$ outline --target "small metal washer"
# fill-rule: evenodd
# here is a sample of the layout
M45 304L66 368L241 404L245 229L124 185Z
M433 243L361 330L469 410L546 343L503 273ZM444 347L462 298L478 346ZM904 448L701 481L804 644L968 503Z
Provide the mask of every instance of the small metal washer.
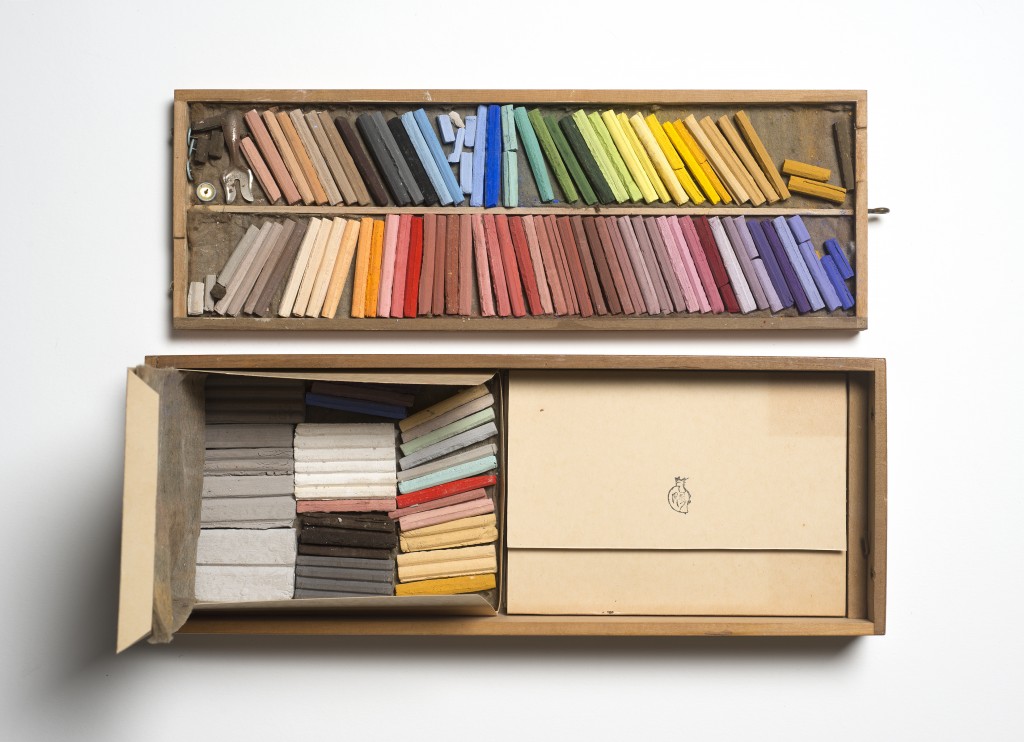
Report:
M213 201L217 195L216 187L211 182L201 182L196 188L196 195L199 200L205 203Z

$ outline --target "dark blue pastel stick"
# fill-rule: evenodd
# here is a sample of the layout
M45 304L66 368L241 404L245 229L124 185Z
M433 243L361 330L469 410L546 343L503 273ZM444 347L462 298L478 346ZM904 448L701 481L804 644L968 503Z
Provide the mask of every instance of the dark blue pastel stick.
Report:
M787 222L793 234L797 244L807 241L811 241L811 237L799 214L787 217Z
M828 278L835 289L844 310L851 309L854 305L854 299L839 271L831 255L826 255L821 258L821 264Z
M501 195L501 172L502 136L500 106L496 105L489 105L487 114L486 164L484 206L488 208L497 206Z
M761 224L753 219L745 221L756 248L783 307L787 308L794 306L794 299L777 260L766 238Z
M799 312L804 313L811 311L810 305L783 245L772 223L768 222L761 222L763 231L782 271L795 303Z
M833 311L842 305L835 290L824 271L811 241L800 242L798 248L806 264L811 277L821 296L822 300L829 311Z
M841 277L845 280L854 277L854 272L848 260L844 251L836 239L832 238L826 241L824 246L827 252L833 259Z
M408 416L407 408L394 405L371 402L330 395L307 393L305 399L307 405L312 406L357 413L392 419L403 419Z
M465 199L461 187L456 179L444 153L439 140L427 116L425 110L421 108L415 111L413 115L438 168L455 205L461 204Z

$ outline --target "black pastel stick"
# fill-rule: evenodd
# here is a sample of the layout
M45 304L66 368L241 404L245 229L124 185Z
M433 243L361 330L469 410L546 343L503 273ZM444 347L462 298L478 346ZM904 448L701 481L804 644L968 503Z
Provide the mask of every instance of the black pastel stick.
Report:
M388 197L384 186L362 144L359 137L349 121L339 115L334 120L335 125L351 155L358 171L364 182L376 206L386 206L388 202Z
M576 155L583 170L594 189L599 201L605 204L609 204L617 202L609 184L605 179L578 126L571 116L566 116L559 122L563 132L571 148Z
M409 167L388 127L381 111L375 111L370 114L381 134L382 139L396 167L398 174L405 186L414 205L421 205L424 198L423 194L416 182Z
M430 182L424 167L417 154L403 122L400 117L394 117L387 121L387 125L397 144L400 152L406 162L413 177L423 196L423 204L427 206L435 205L438 201L437 195Z
M377 123L370 113L363 113L357 117L356 124L378 169L382 176L395 203L399 206L408 206L411 202L411 197L398 172L397 164L388 149ZM397 153L397 144L395 148Z

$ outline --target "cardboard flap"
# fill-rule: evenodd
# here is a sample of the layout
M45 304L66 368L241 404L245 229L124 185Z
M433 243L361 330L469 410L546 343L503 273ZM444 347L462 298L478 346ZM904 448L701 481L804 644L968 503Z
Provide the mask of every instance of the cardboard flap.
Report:
M846 516L847 389L844 374L775 374L647 371L558 373L511 371L508 404L507 529L508 548L846 550Z
M232 371L212 369L210 370L196 370L202 373L212 373L230 375L337 382L406 385L469 386L476 386L485 383L495 376L495 372L436 372L411 370L352 372L304 371L288 372L266 371Z
M124 472L117 648L119 653L150 634L152 627L152 613L154 586L155 533L156 518L160 396L130 369L127 376Z

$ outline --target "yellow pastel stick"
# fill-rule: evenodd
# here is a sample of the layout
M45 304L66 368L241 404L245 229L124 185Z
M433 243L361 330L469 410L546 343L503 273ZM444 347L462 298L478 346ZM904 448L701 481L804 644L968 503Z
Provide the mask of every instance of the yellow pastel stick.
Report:
M370 218L366 217L360 220L351 309L351 316L355 318L365 318L366 300L366 288L371 256L371 241L374 221Z
M496 585L494 573L459 577L432 579L409 583L400 583L395 586L395 596L444 595L452 595L483 591L493 589Z
M664 153L654 137L648 124L639 113L629 118L630 123L640 141L645 148L668 191L673 201L679 205L686 203L689 199L683 190Z
M655 201L658 196L649 178L628 141L613 110L603 111L601 116L624 163L632 176L644 199L648 203Z
M384 220L374 220L372 229L371 242L371 258L367 277L365 311L366 317L376 317L381 269L383 246Z
M720 197L724 204L732 203L732 198L728 191L719 179L708 161L706 156L700 146L685 127L680 119L673 122L673 126L696 159L707 179Z
M690 173L692 173L697 182L712 204L718 204L720 199L716 191L687 145L681 138L673 125L668 122L664 122L663 127L669 140L681 157ZM684 189L687 183L683 182Z
M681 184L684 190L696 206L702 203L706 200L687 170L683 167L674 171L674 173Z
M630 125L628 117L623 113L618 113L617 118L621 129L654 188L661 202L666 203L670 202L670 197L646 151Z
M576 122L579 129L589 150L594 157L600 171L608 183L617 202L622 203L630 199L625 187L621 182L604 149L598 138L597 134L583 110L579 110L572 114L572 119Z
M588 118L607 157L621 182L626 189L630 200L639 201L642 197L642 193L639 189L618 151L603 119L597 111L590 113Z
M684 164L673 148L665 135L660 122L654 114L650 114L645 120L655 140L663 152L666 159L673 171L684 167Z

